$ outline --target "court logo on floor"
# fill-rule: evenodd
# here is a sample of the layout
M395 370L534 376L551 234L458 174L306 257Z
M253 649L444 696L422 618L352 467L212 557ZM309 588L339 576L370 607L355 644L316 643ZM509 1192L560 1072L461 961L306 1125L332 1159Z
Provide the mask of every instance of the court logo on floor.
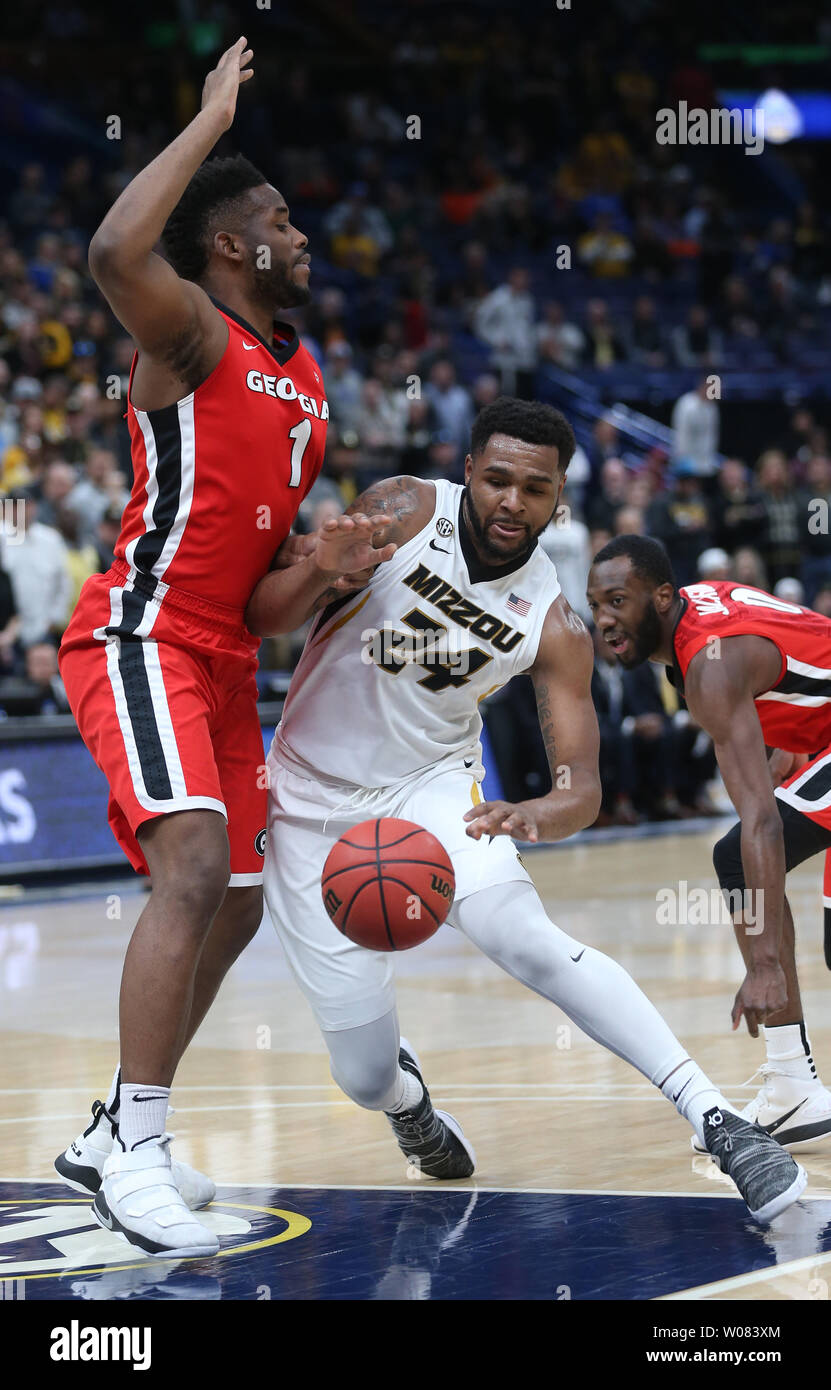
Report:
M146 1255L128 1245L121 1237L100 1227L92 1214L89 1198L56 1198L49 1184L40 1185L2 1184L0 1202L0 1281L66 1278L70 1273L82 1279L131 1268L138 1272L128 1284L140 1283L162 1284L174 1267L197 1264L196 1259L167 1261ZM307 1216L288 1210L219 1199L198 1214L201 1221L219 1237L221 1247L216 1259L255 1252L306 1234L312 1223ZM99 1297L126 1296L122 1293L106 1293L106 1279L96 1278L101 1290ZM84 1290L80 1296L97 1296Z

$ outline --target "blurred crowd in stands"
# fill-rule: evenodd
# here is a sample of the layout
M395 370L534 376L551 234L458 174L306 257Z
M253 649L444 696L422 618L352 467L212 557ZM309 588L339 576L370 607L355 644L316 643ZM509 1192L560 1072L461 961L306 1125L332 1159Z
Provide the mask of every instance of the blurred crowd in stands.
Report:
M781 432L751 457L725 457L718 448L732 370L751 364L831 369L831 230L823 156L811 144L778 149L779 191L749 183L760 163L734 151L668 147L655 142L655 110L666 103L717 106L716 78L670 19L645 2L634 28L616 3L562 44L562 15L533 3L523 27L483 2L488 18L449 9L439 37L426 7L416 5L404 39L381 4L361 3L348 34L332 32L329 43L360 49L362 24L392 60L336 68L294 41L286 61L262 46L272 15L252 15L258 91L242 94L238 120L216 153L242 149L287 196L293 219L311 238L314 300L290 316L323 369L332 419L324 473L300 511L299 528L312 530L378 477L401 472L460 480L475 412L501 393L547 398L551 376L598 380L624 362L645 374L675 373L671 444L649 448L624 437L611 408L581 433L560 512L542 538L572 606L587 619L584 591L590 557L612 534L643 531L666 542L680 584L732 577L831 613L830 463L827 401L781 404ZM213 57L183 53L124 53L121 71L79 91L67 76L66 102L97 147L78 146L58 163L31 158L14 172L0 227L0 492L4 519L0 580L0 710L8 715L66 710L55 650L86 576L108 569L132 477L124 407L133 346L88 277L85 247L118 192L198 109L201 79ZM655 667L624 673L598 644L594 688L602 735L605 820L673 817L706 810L713 751ZM485 712L506 795L514 800L543 790L547 777L529 682L520 679L486 703ZM262 648L262 689L268 695L296 658L300 636ZM100 137L107 114L122 110L126 130L116 147ZM212 11L224 43L237 37L232 9L220 3ZM803 38L821 36L822 19L799 3ZM75 10L67 41L85 42L84 15ZM277 89L292 120L277 119L271 97ZM42 13L46 33L59 22L48 6ZM300 34L320 20L296 16Z

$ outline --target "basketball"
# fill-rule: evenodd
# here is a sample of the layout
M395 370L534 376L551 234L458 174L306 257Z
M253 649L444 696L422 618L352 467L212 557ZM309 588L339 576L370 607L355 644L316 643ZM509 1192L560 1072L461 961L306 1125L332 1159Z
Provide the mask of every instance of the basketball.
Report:
M439 840L422 827L402 819L386 818L364 821L343 834L332 848L326 860L321 883L324 904L329 915L340 931L355 943L377 951L405 950L421 944L436 932L449 912L455 892L455 877L450 858Z

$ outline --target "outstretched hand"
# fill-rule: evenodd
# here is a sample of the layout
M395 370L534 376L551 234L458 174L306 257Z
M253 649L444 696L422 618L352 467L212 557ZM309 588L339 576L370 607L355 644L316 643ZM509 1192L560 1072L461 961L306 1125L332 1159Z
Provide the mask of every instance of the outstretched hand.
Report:
M485 834L491 837L502 834L521 839L533 843L538 841L540 832L537 815L533 807L528 803L513 804L502 801L486 801L475 806L464 814L463 819L469 823L466 832L469 837L478 840Z
M341 579L347 581L339 586L352 589L359 578L365 583L376 566L392 558L397 548L396 543L374 544L378 540L383 541L383 533L394 521L386 514L365 515L361 513L346 514L327 520L317 533L314 560L319 569L331 575L337 586Z
M215 111L223 117L227 129L231 127L234 119L239 86L253 76L253 70L247 67L253 57L253 50L246 47L247 41L244 35L222 55L216 67L207 76L203 87L201 109Z

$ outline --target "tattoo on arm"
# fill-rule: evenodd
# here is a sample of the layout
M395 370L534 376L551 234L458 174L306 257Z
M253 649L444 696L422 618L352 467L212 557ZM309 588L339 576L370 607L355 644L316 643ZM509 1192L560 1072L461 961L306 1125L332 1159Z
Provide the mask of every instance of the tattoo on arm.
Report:
M540 729L550 769L552 773L556 765L556 744L549 689L547 683L540 683L535 691Z
M342 596L344 592L333 586L327 588L317 597L309 610L309 616L312 616L324 608L335 599Z
M392 517L394 523L402 524L417 510L422 500L419 480L408 476L402 476L380 481L372 485L357 498L347 509L347 515L358 512L368 515L375 513L384 513ZM389 528L386 539L397 541L395 524Z

